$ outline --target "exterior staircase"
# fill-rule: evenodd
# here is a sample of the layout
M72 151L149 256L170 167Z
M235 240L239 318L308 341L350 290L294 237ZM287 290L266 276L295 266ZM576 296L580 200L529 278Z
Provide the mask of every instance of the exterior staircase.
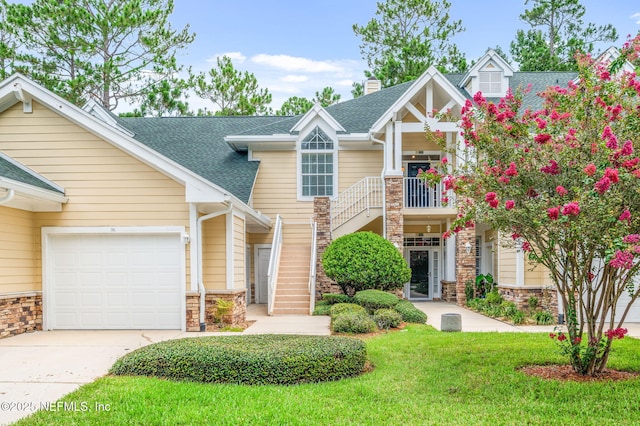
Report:
M273 315L288 314L310 315L310 296L309 285L310 267L311 245L288 244L285 236L281 251L281 256L278 271L273 310Z

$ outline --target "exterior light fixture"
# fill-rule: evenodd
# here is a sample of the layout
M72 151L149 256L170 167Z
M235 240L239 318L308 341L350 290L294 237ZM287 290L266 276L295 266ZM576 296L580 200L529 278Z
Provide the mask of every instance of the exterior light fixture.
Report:
M469 241L468 240L465 244L465 251L467 255L471 253L471 245Z

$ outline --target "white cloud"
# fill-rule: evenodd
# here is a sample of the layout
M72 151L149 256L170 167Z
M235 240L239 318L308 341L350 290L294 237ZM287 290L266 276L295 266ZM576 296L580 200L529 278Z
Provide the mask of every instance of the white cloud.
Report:
M217 54L207 59L206 62L211 63L216 63L218 58L220 58L224 56L226 56L230 58L234 64L240 64L244 62L247 58L247 57L240 52L227 52L225 53Z
M635 23L640 25L640 11L639 13L635 13L629 17L632 19L635 20Z
M294 83L300 83L305 82L309 80L309 77L304 75L287 75L279 79L283 82Z
M336 87L337 86L340 86L351 87L353 83L353 80L347 79L345 80L340 80L335 82Z
M259 54L252 57L251 61L257 64L264 65L289 71L306 72L318 73L323 72L344 72L343 68L329 61L317 61L306 58L289 56L290 55L277 55Z

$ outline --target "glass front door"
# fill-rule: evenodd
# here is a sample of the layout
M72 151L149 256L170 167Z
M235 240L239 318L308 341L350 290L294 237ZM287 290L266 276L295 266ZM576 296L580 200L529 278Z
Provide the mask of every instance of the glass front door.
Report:
M418 250L409 250L408 255L408 260L409 266L412 272L410 281L405 287L406 297L410 300L430 300L440 297L439 281L440 277L439 270L439 254L438 250L430 249L422 249Z

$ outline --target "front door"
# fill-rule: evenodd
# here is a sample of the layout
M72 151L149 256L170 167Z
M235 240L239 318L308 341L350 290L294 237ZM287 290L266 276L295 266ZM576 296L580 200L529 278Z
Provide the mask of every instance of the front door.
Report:
M256 248L256 278L255 276L256 286L255 303L260 304L268 304L268 272L271 250L270 246L269 248Z
M410 281L405 287L405 295L410 300L430 300L440 297L439 280L440 280L439 273L439 251L436 249L410 249L408 252L408 260L409 266L412 272Z

